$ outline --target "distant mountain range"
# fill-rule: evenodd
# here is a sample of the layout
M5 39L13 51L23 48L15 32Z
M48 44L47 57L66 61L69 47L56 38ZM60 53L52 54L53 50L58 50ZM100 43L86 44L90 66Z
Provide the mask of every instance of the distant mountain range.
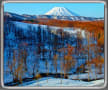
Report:
M54 19L65 20L80 21L91 21L104 20L104 18L100 18L88 17L81 16L63 7L55 7L53 8L49 11L43 15L32 15L24 14L20 15L13 13L8 12L4 12L4 15L5 19L16 20L31 20L39 18Z

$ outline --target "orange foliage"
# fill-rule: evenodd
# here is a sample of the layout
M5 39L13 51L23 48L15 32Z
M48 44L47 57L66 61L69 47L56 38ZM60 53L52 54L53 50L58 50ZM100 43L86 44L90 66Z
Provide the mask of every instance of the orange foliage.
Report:
M104 35L103 35L98 39L97 43L98 41L98 46L104 46Z
M70 27L79 28L87 30L91 32L96 32L98 29L98 31L102 31L104 28L104 22L102 21L84 21L86 22L78 21L72 21L64 20L50 19L43 19L45 20L40 19L36 19L38 22L37 21L36 23L34 19L34 22L28 21L24 21L22 22L28 23L39 24L53 26L66 27Z
M98 58L96 58L92 59L90 63L93 64L99 64L97 65L101 64L104 64L104 58L102 56L98 56Z
M81 21L74 21L64 20L50 19L45 19L39 18L41 19L37 19L32 22L33 21L23 21L21 22L28 23L36 24L47 25L52 26L67 27L73 27L74 29L77 28L75 29L79 28L87 31L94 35L93 37L97 38L98 40L98 44L99 46L103 46L104 44L104 21L100 20L101 21L83 21L85 22Z

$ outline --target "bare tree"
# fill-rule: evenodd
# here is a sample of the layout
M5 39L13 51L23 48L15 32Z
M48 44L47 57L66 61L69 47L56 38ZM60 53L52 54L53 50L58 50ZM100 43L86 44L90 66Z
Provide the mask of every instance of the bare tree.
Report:
M56 53L53 57L55 70L56 70L56 77L57 75L57 63L58 55Z

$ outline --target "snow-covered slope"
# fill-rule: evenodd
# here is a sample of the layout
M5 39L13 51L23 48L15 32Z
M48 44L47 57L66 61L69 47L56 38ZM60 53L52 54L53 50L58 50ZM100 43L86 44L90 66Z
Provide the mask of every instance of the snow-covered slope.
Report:
M13 13L8 12L4 12L4 16L6 19L17 20L23 20L27 19L27 18L21 15Z
M71 12L67 9L63 7L55 7L53 8L44 15L50 15L63 16L78 16L78 15L72 12Z
M92 87L93 86L104 85L104 79L94 81L88 82L81 81L77 80L66 79L56 78L49 77L45 78L41 78L41 79L28 82L18 85L21 86L34 87L38 86L36 87L65 87L69 86L70 87L87 87L85 86ZM62 84L61 82L62 80Z

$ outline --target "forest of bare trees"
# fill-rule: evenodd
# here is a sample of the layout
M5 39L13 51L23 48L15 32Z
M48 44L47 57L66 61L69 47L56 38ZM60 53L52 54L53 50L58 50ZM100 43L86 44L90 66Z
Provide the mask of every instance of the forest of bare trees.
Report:
M57 78L57 75L59 72L60 76L58 77L63 78L68 78L68 73L74 69L77 69L73 72L78 75L78 79L79 79L79 75L80 73L84 73L87 68L88 72L88 81L90 80L89 75L90 72L92 72L92 67L94 64L95 68L95 75L97 75L97 73L102 73L102 67L104 64L104 59L103 55L104 51L104 30L103 21L84 22L76 21L66 21L54 20L50 20L44 25L49 25L46 30L39 25L37 28L32 28L34 27L28 26L27 32L25 32L20 28L16 27L12 22L5 23L4 41L4 45L6 49L8 48L7 60L6 66L7 66L5 71L10 74L13 78L13 83L17 82L22 83L25 79L30 78L37 79L46 76L48 77L50 74ZM73 42L69 39L73 38L67 33L63 31L63 27L72 27L76 28L85 29L86 34L86 38L87 44L83 45L84 40L80 32L77 33L77 37L75 38L74 39L75 46L72 46L74 45L70 43ZM51 31L49 27L51 25L62 27L55 32L57 33L51 32ZM45 66L44 74L43 76L43 72L40 71L41 66ZM84 59L86 61L80 64L79 63L80 61L81 63ZM50 70L52 66L55 69ZM41 22L37 23L40 24L44 24ZM23 22L30 23L26 21L25 21ZM10 32L11 34L13 36L10 36ZM53 71L54 72L56 73L54 75ZM41 63L41 61L43 62L45 63ZM61 79L61 83L62 83L62 79ZM52 64L50 62L51 60ZM72 71L71 74L73 74ZM95 42L97 43L92 43Z

